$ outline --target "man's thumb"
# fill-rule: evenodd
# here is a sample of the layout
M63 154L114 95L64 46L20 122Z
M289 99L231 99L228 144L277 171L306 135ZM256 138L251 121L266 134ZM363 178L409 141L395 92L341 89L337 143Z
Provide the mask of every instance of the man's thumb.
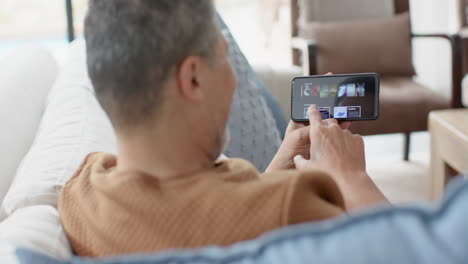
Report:
M297 170L298 169L305 169L307 165L308 160L307 160L303 157L304 156L298 155L294 157L294 162Z

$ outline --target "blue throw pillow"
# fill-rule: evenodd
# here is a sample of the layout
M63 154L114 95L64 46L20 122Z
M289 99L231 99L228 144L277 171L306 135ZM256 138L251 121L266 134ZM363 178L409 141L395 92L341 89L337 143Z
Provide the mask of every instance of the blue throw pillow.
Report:
M411 264L420 263L429 264L468 263L468 226L465 219L468 214L468 183L463 179L459 179L449 187L447 196L440 207L422 207L388 208L312 224L306 224L275 231L256 240L237 244L227 248L215 247L206 248L198 251L176 251L150 255L114 257L100 260L74 257L71 261L60 261L23 249L16 250L20 264L121 264L125 263L134 264L239 264L303 264L324 263L349 264L368 263Z
M261 90L265 100L272 113L278 129L283 138L286 129L289 121L286 118L277 99L274 97L264 82L259 78L238 46L236 41L233 38L227 26L221 17L218 14L218 20L220 24L221 29L229 31L229 39L231 40L230 47L232 49L237 49L237 56L241 57L242 63L248 70L251 74L251 78L256 82L256 84Z
M283 134L286 129L287 122L278 103L254 71L241 51L232 35L223 20L218 16L220 26L229 46L229 59L237 78L237 87L231 107L231 111L228 125L231 140L224 153L229 157L234 158L242 158L250 161L261 171L265 170L276 153L281 143Z

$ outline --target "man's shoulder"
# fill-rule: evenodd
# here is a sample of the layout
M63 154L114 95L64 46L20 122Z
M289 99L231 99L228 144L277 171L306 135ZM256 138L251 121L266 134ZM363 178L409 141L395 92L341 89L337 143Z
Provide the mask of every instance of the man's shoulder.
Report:
M221 178L228 182L236 182L241 183L239 187L246 186L256 187L260 189L267 188L274 188L293 191L300 189L308 189L312 191L336 185L332 179L326 172L319 170L306 170L302 171L296 170L280 170L271 172L263 173L260 172L248 161L240 159L226 159L217 163L222 169L218 170Z
M270 182L281 182L285 183L310 179L319 179L324 177L328 177L326 173L318 170L303 171L293 170L280 170L262 173L250 162L246 160L237 158L231 158L229 159L222 159L217 161L216 164L217 169L215 171L221 175L225 180L254 181L259 181L267 183Z
M213 172L219 176L223 179L227 181L231 181L240 182L256 180L260 177L260 172L255 168L253 164L246 160L237 158L231 158L229 159L219 159L215 164L215 168Z
M83 164L92 164L98 162L103 162L108 163L110 162L114 164L115 166L117 158L114 154L102 152L91 152L93 153L89 153L85 158L84 157Z
M223 178L227 180L250 181L258 181L264 183L297 184L301 183L322 184L327 184L331 181L334 182L327 173L321 170L280 170L269 172L261 173L249 161L232 157L231 159L221 159L216 162L216 166L220 169L216 171L221 174Z
M71 192L74 193L77 191L71 189L82 188L83 185L86 186L90 185L91 178L93 174L93 171L96 171L96 168L107 169L116 166L116 156L112 154L101 152L94 152L88 154L83 160L79 166L71 177L64 186L61 191L60 200L64 197L64 195Z

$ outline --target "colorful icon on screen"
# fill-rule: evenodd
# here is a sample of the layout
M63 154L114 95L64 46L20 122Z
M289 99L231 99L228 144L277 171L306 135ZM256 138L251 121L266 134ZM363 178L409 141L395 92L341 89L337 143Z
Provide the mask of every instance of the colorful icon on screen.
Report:
M302 87L302 96L309 96L311 95L310 86L308 84L304 84Z
M351 97L355 97L356 95L356 84L354 83L349 83L351 84L347 84L347 96Z
M329 107L318 107L318 111L319 111L322 118L323 119L327 119L331 118L330 113L331 108ZM308 106L304 108L304 117L305 119L309 119L309 106Z
M320 92L320 97L322 98L329 97L330 93L329 85L324 84L326 85L321 85Z
M330 89L330 93L329 93L331 97L336 97L338 93L338 87L331 87Z
M334 107L334 118L347 118L347 113L348 115L347 108L347 107Z
M360 118L361 116L361 107L359 106L350 106L352 107L347 107L347 114L348 118Z
M345 84L343 84L339 86L338 93L338 97L345 97L346 95L347 89L347 85Z
M365 97L365 83L358 83L357 86L356 90L357 94L357 96L363 97L364 95Z
M324 119L329 119L330 117L330 107L319 107L318 109L321 115L321 118Z
M316 97L320 96L320 85L316 85L312 86L311 92L311 96L318 96Z

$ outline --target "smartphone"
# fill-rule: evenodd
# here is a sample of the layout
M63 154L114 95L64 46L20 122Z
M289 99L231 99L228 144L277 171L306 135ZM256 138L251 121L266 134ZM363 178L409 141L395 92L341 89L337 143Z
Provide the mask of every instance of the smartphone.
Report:
M295 78L292 82L291 105L291 116L293 121L298 122L309 122L308 109L311 105L316 105L321 114L322 119L334 118L340 121L351 121L376 120L379 115L379 101L380 79L378 74L374 73L363 73L361 74L350 74L328 75L300 77Z

